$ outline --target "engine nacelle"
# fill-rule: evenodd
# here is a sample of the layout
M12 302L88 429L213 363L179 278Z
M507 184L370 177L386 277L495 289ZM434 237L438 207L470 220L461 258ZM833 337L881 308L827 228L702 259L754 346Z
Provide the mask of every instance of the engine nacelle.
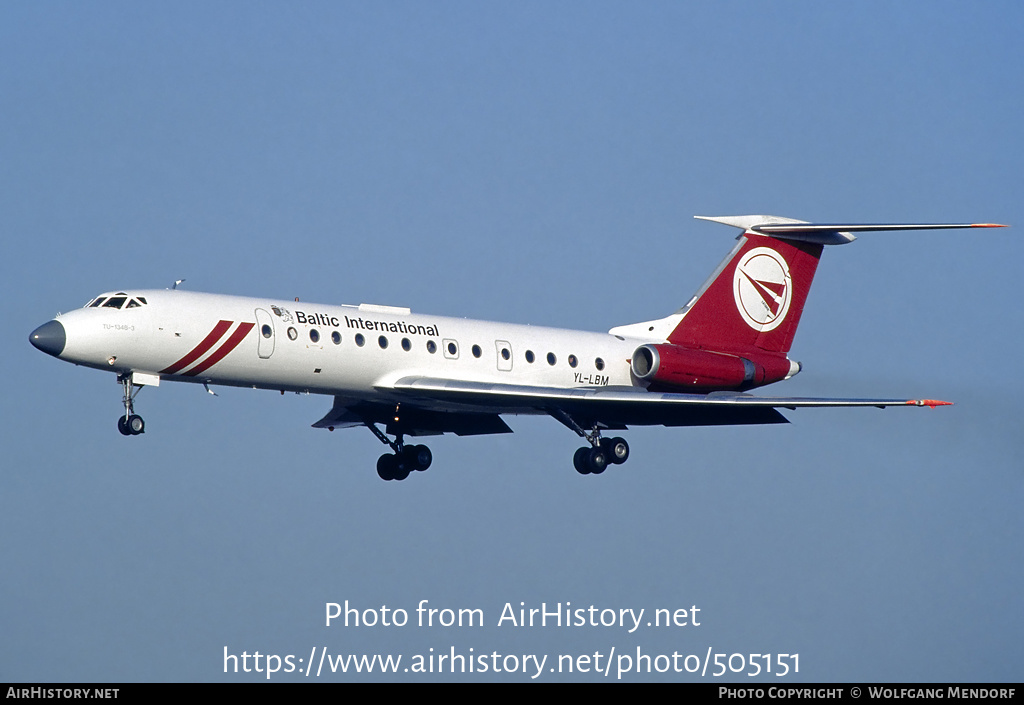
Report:
M747 389L786 379L800 370L799 363L793 362L784 356L759 352L746 357L734 354L691 349L671 344L644 344L634 351L631 364L633 375L640 380L657 385L664 385L684 391L702 392L706 391Z

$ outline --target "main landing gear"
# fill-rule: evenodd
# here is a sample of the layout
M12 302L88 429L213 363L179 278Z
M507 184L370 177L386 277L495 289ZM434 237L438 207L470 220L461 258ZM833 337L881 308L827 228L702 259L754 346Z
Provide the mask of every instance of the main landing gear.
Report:
M560 409L553 409L549 411L555 418L589 442L590 447L581 447L574 454L573 463L576 470L581 474L602 474L609 464L619 465L625 462L629 456L629 446L625 439L618 437L608 439L601 437L600 429L596 423L590 432L585 431L569 414Z
M602 474L609 464L623 464L629 457L629 447L625 439L618 437L609 439L600 437L599 432L596 428L593 434L583 434L593 446L580 448L574 453L573 463L576 470L581 474Z
M385 444L391 447L394 452L381 455L377 462L377 472L380 478L386 481L406 479L412 471L424 471L429 468L432 461L432 453L426 445L405 445L402 434L396 434L396 440L392 441L372 423L367 423L368 428Z
M117 427L122 436L137 435L144 433L145 423L142 417L135 414L133 405L134 397L141 391L142 385L133 390L130 373L119 375L118 380L122 385L124 390L122 402L126 412L118 418Z

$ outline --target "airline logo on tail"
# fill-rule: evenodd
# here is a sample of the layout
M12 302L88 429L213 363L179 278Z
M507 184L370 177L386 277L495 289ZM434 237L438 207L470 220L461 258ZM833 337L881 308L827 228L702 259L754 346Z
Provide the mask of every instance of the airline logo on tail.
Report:
M758 247L749 251L739 261L734 272L733 291L737 308L744 321L752 328L761 332L773 330L784 321L792 298L792 282L787 262L779 253L769 247Z

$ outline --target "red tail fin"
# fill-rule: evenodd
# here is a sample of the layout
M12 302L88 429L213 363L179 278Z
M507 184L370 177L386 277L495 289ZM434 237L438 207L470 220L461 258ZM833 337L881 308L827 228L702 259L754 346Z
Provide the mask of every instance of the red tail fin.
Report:
M715 277L685 312L680 322L668 336L669 342L691 348L730 352L739 352L754 348L776 353L787 353L790 349L815 272L823 248L822 244L783 240L755 234L748 231L739 247L731 253Z

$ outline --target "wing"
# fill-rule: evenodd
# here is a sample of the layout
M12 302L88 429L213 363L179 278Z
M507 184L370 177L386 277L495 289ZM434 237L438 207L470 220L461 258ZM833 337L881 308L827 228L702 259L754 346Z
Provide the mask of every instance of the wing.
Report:
M571 428L625 429L629 425L702 426L789 423L779 410L806 407L837 407L940 406L951 402L928 400L759 396L730 392L714 392L706 395L652 392L634 387L565 388L472 382L462 380L424 377L406 377L378 390L394 398L394 404L337 397L330 412L312 426L319 428L341 428L379 423L388 427L390 433L399 432L413 436L452 433L463 435L512 433L500 414L548 414Z
M692 426L785 423L789 422L778 410L805 407L841 407L940 406L950 403L930 400L782 397L763 397L731 392L715 392L706 395L652 392L636 387L565 388L471 382L460 380L406 376L388 388L406 399L402 403L425 409L447 409L472 414L531 413L549 414L566 424L566 414L579 426L622 430L627 424L636 425Z

